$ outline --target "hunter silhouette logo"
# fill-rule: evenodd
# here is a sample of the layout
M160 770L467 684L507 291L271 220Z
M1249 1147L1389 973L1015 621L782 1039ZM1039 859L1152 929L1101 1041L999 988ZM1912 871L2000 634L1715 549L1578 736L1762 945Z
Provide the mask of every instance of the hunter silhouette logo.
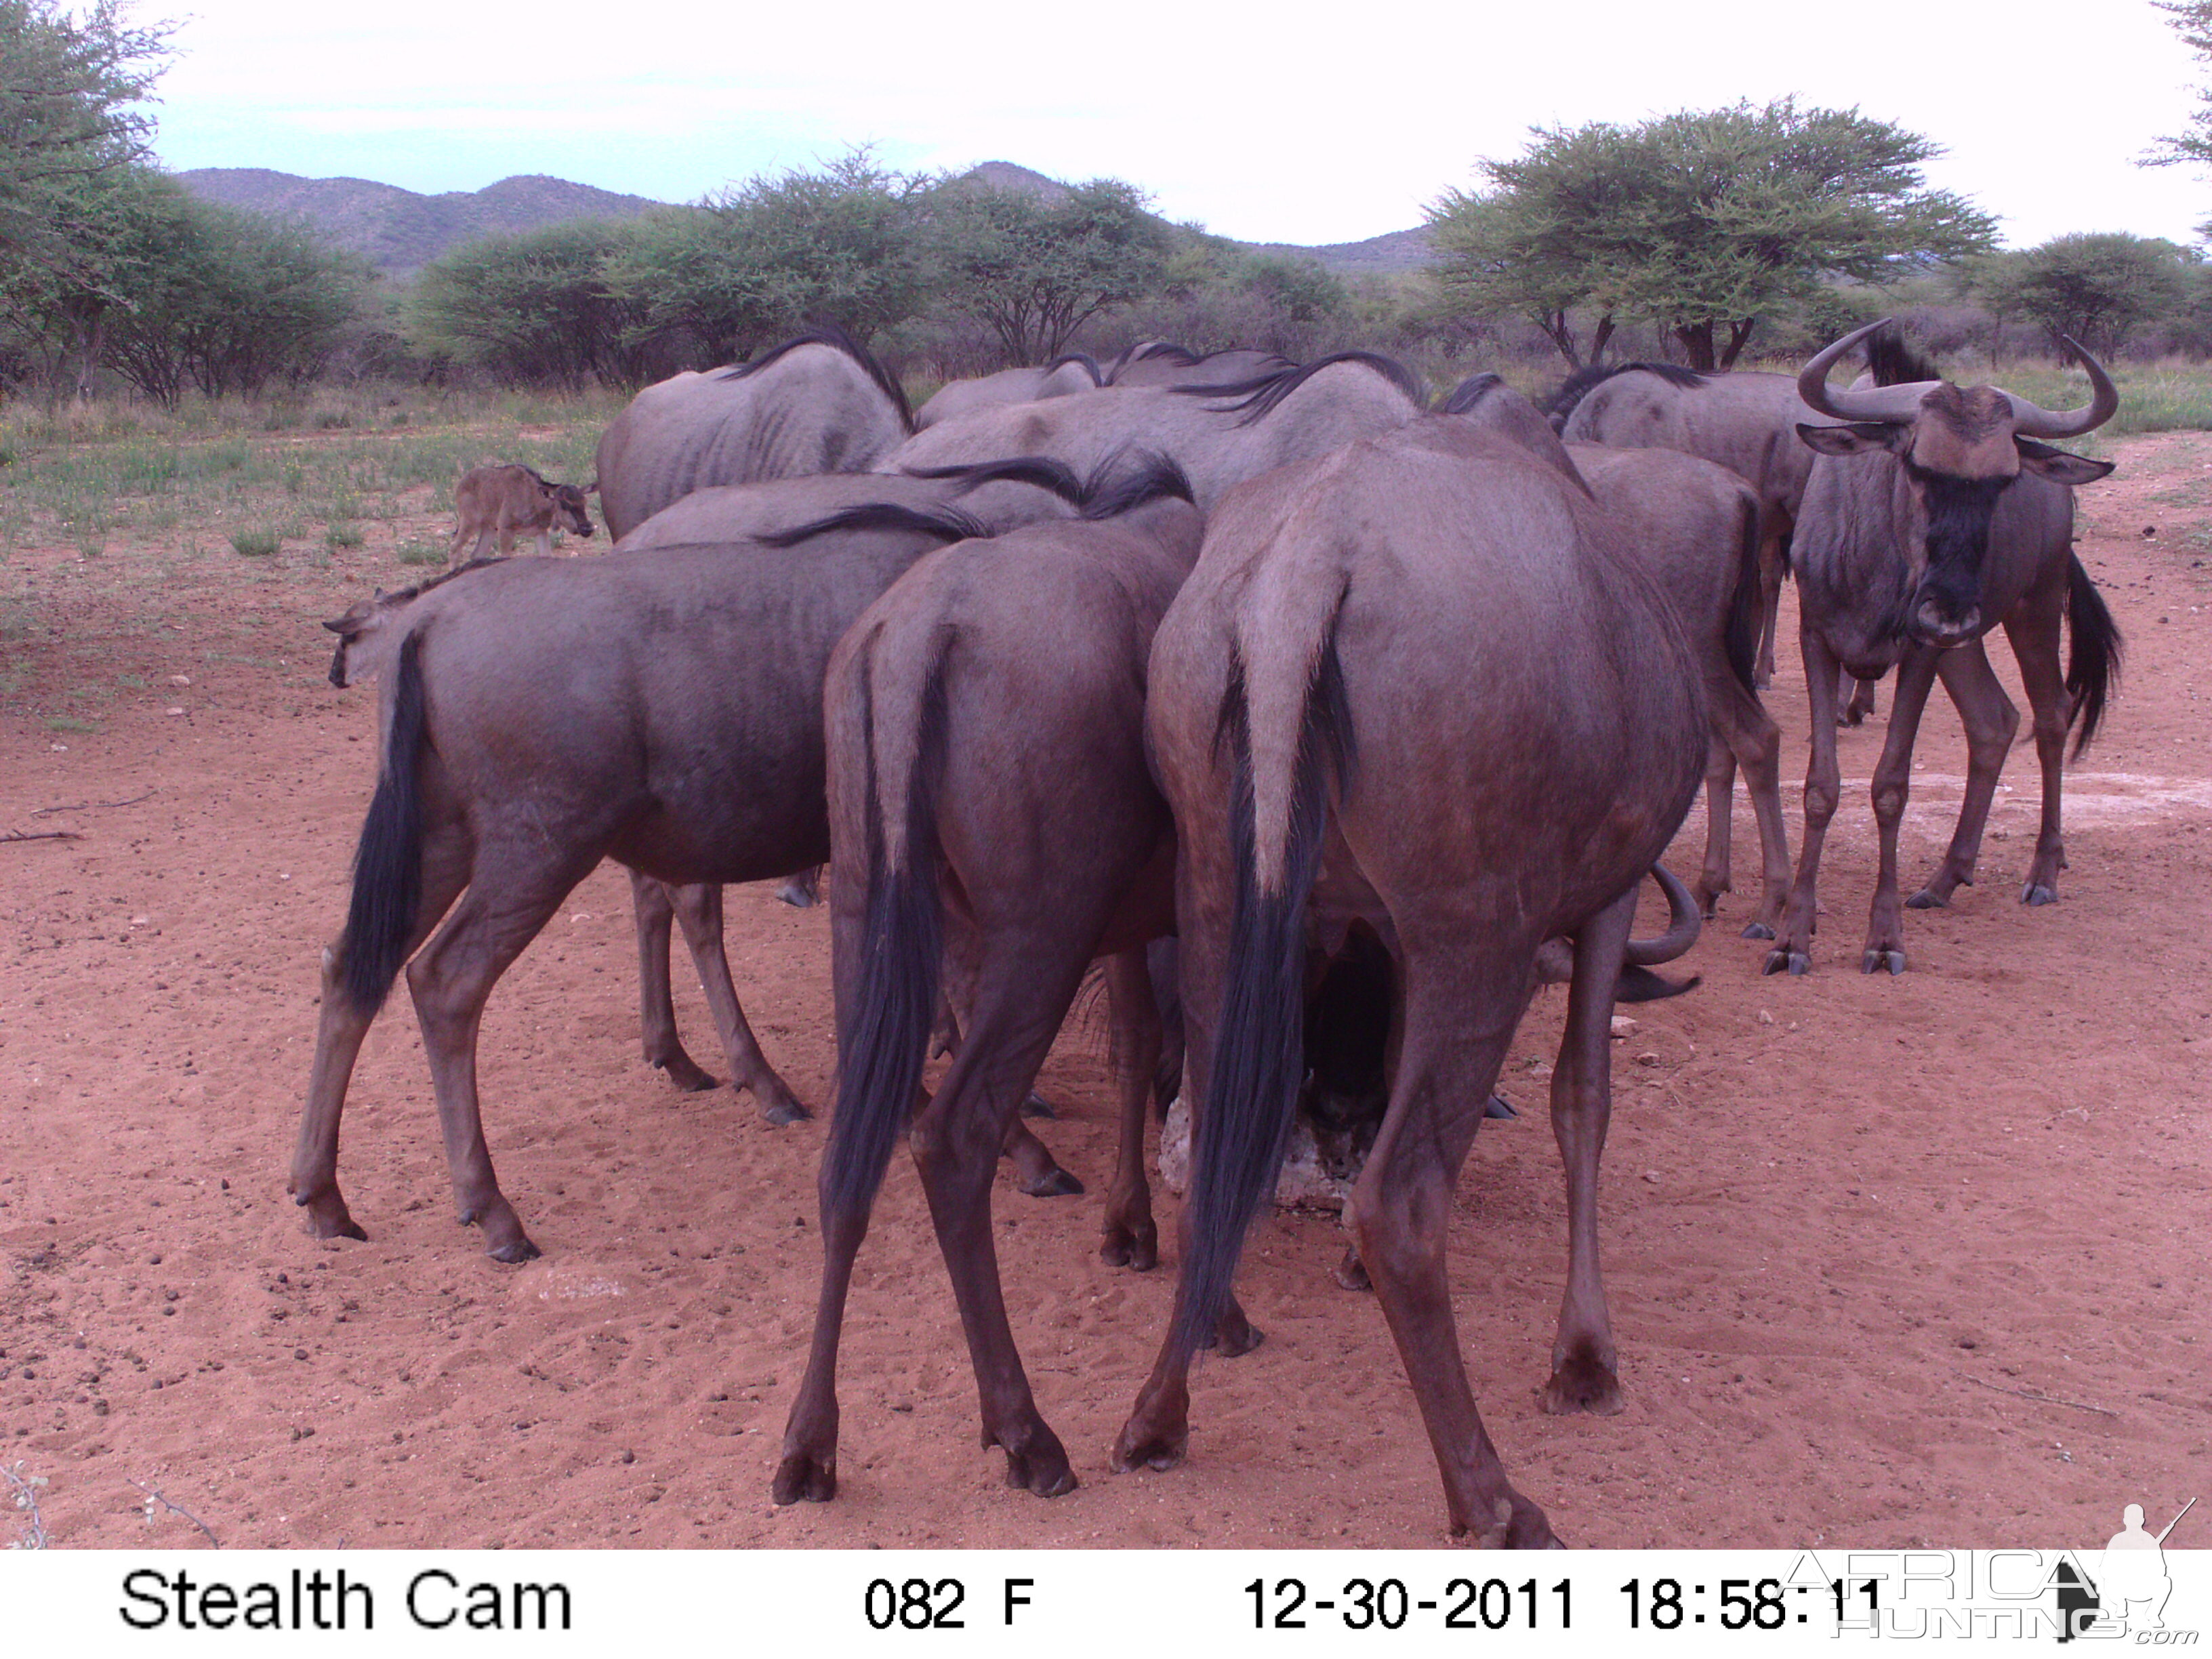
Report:
M2093 1579L2075 1571L2071 1560L2063 1562L2053 1576L2063 1628L2057 1640L2069 1643L2102 1622L2111 1628L2100 1635L2165 1631L2162 1614L2172 1588L2162 1551L2163 1542L2197 1501L2193 1496L2162 1531L2154 1535L2144 1530L2144 1511L2139 1504L2128 1504L2123 1513L2123 1529L2109 1540Z

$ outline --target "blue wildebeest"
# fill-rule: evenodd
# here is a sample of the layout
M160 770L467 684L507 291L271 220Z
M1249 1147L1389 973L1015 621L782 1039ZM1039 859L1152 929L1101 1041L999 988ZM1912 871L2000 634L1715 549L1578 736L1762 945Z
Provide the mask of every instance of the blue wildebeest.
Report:
M841 329L823 325L789 339L748 362L700 374L687 372L645 388L611 424L598 446L599 489L610 532L621 551L636 530L672 505L702 489L817 475L866 471L911 434L915 426L902 387L873 357ZM641 1042L645 1060L684 1091L712 1088L715 1081L684 1049L675 1025L669 963L676 908L720 912L720 894L678 894L633 872L633 903L639 952ZM813 871L784 883L781 896L801 906L812 902Z
M451 566L465 547L472 547L471 557L486 557L495 544L501 557L511 554L517 532L534 536L540 556L550 556L552 532L560 527L586 539L595 533L586 499L599 486L556 485L526 465L509 463L480 466L464 475L455 486L456 527L447 560Z
M1695 939L1696 911L1681 894L1668 938L1640 952L1628 947L1636 891L1695 798L1708 737L1698 672L1668 601L1612 547L1608 518L1564 471L1509 441L1459 434L1433 445L1414 428L1285 467L1228 495L1212 516L1200 559L1154 640L1147 709L1150 748L1178 828L1177 903L1189 1097L1199 1103L1182 1277L1168 1339L1114 1451L1116 1468L1172 1465L1187 1445L1189 1360L1227 1309L1240 1241L1275 1171L1303 1071L1298 1017L1310 943L1366 927L1389 949L1403 989L1401 1036L1386 1118L1352 1194L1347 1218L1430 1430L1455 1530L1522 1546L1552 1541L1544 1511L1512 1488L1480 1421L1460 1356L1443 1259L1453 1187L1552 937L1572 938L1571 990L1551 1101L1570 1193L1570 1276L1544 1401L1552 1411L1617 1408L1616 1359L1597 1260L1595 1178L1609 1111L1609 1016L1624 960L1662 960Z
M1060 490L986 470L968 479L927 482L866 475L789 480L732 492L721 523L708 499L684 541L595 562L523 559L474 563L422 587L363 602L336 622L335 684L379 678L384 755L357 853L349 920L325 959L316 1048L289 1186L316 1237L362 1237L336 1180L339 1123L349 1078L368 1025L404 966L423 1036L461 1220L482 1225L495 1258L516 1262L538 1254L494 1176L477 1102L476 1044L483 1006L497 981L578 883L607 856L651 878L715 896L721 884L776 878L827 858L821 687L830 652L853 619L925 552L945 543L1073 511ZM719 904L681 913L735 1076L776 1122L805 1115L745 1027L720 947ZM1052 1179L1051 1159L1030 1137L1012 1149L1029 1183ZM786 529L762 528L760 501L781 496Z
M1908 797L1912 745L1929 693L1940 676L1966 727L1970 769L1958 823L1943 863L1911 902L1916 908L1946 905L1958 885L1971 884L1988 813L2019 717L1987 660L1982 637L2002 623L2029 696L2042 778L2041 827L2021 896L2030 905L2053 902L2063 857L2060 800L2067 733L2078 725L2075 753L2094 735L2118 668L2121 640L2109 611L2071 547L2074 486L2106 477L2112 465L2057 451L2038 440L2082 435L2112 418L2118 394L2100 363L2069 341L2094 388L2088 404L2058 413L1992 386L1960 387L1937 378L1847 390L1827 384L1829 368L1883 323L1846 335L1808 362L1798 379L1800 396L1817 414L1845 425L1799 427L1803 442L1817 453L1793 544L1812 723L1804 840L1781 938L1765 962L1766 972L1806 973L1817 913L1817 867L1840 787L1833 720L1838 666L1863 678L1898 666L1898 690L1884 747L1871 781L1881 858L1862 963L1863 971L1905 971L1897 866L1897 833ZM2070 628L2071 648L2062 679L2059 650L2062 623Z
M922 560L861 615L832 659L825 690L831 830L841 865L831 897L839 1054L838 1100L819 1179L824 1270L810 1362L793 1409L773 1489L779 1504L835 1496L838 1431L836 1359L851 1273L884 1169L906 1125L972 1354L987 1443L1006 1449L1008 1483L1050 1497L1076 1484L1063 1447L1036 1409L1008 1322L991 1241L990 1188L996 1155L1091 963L1109 957L1125 1127L1135 1125L1139 1149L1122 1148L1123 1176L1139 1171L1143 1109L1159 1042L1144 947L1172 929L1173 823L1145 763L1142 719L1145 660L1153 630L1196 556L1201 525L1179 472L1154 463L1097 495L1079 522L1039 523L988 541L965 541ZM926 1051L942 989L960 1028L954 1060L938 1089L917 1110ZM1107 1223L1151 1230L1150 1212L1120 1179Z
M915 430L922 430L946 420L960 418L981 409L1046 399L1094 390L1105 383L1101 366L1085 353L1068 353L1042 368L1014 368L976 378L951 380L922 404L915 416Z

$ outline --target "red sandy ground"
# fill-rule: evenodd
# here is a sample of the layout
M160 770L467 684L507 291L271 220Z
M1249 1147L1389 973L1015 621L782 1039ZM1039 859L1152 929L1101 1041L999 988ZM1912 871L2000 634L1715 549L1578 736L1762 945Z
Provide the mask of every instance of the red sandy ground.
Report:
M1191 1460L1175 1473L1113 1476L1105 1455L1153 1353L1172 1279L1107 1268L1094 1253L1112 1140L1097 1039L1064 1039L1041 1084L1063 1113L1042 1131L1091 1194L1047 1202L1000 1190L1000 1254L1024 1357L1084 1484L1053 1503L1001 1486L1001 1455L977 1449L973 1389L946 1281L904 1160L890 1179L858 1277L845 1352L841 1496L832 1506L774 1510L767 1489L808 1333L818 1261L811 1207L819 1124L775 1131L728 1091L682 1097L638 1062L626 886L611 866L589 878L495 997L482 1042L486 1120L503 1181L546 1259L509 1269L455 1227L418 1036L400 998L372 1034L355 1084L342 1169L369 1243L310 1242L283 1187L313 1028L318 951L334 931L374 766L372 697L323 684L328 617L392 568L380 549L271 569L218 553L180 568L157 546L88 561L60 546L14 556L17 630L3 661L30 707L135 675L87 736L17 713L0 722L0 827L84 836L0 846L0 1459L46 1476L45 1516L61 1546L198 1545L185 1520L141 1513L143 1480L240 1546L1430 1546L1443 1541L1443 1505L1413 1403L1374 1303L1329 1282L1342 1242L1333 1218L1280 1213L1255 1229L1243 1286L1267 1346L1199 1371ZM2206 1211L2212 750L2199 700L2212 608L2202 538L2212 520L2212 438L2126 441L2118 477L2081 493L2088 557L2132 648L2108 733L2069 781L2063 902L2031 912L2014 902L2037 805L2032 747L2014 756L1979 884L1948 913L1907 912L1911 973L1895 981L1856 972L1873 854L1864 786L1884 727L1844 734L1846 797L1823 876L1829 914L1811 977L1762 980L1735 899L1692 958L1704 988L1653 1008L1620 1045L1603 1231L1629 1407L1613 1419L1547 1418L1535 1409L1564 1273L1563 1197L1541 1085L1563 999L1537 1005L1502 1085L1525 1115L1486 1128L1462 1179L1452 1271L1468 1365L1508 1468L1571 1542L1615 1547L2087 1543L2109 1534L2124 1501L2168 1514L2212 1474ZM807 1099L826 1099L831 1061L825 921L749 890L731 896L738 985L770 1055ZM1946 838L1964 759L1955 718L1937 697L1905 838L1914 885ZM1801 776L1804 700L1793 659L1771 698ZM702 1061L714 1048L695 989L679 1010ZM1752 821L1738 805L1739 876L1755 869ZM1695 869L1701 813L1674 857Z

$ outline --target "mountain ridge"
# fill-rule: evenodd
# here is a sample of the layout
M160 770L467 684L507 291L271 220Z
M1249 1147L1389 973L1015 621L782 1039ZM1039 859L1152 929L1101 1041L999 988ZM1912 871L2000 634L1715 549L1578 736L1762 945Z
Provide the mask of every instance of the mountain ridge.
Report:
M670 204L543 175L513 175L477 191L422 194L376 181L351 178L311 179L268 168L197 168L176 173L176 179L195 195L240 208L304 218L340 245L392 275L409 275L453 248L484 236L530 231L579 220L627 219ZM1340 275L1384 274L1418 269L1429 256L1428 232L1417 227L1353 242L1315 246L1225 240L1249 252L1310 258ZM1066 194L1066 184L1015 163L994 159L978 164L960 178L1054 200Z

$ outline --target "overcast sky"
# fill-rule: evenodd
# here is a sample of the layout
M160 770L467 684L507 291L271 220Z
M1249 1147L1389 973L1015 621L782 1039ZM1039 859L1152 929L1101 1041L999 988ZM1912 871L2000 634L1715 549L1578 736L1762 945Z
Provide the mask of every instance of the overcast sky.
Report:
M1701 0L1670 8L1645 0L1219 4L1212 0L949 0L940 4L540 1L526 6L463 0L382 0L350 9L301 6L299 0L198 0L161 89L159 153L169 167L261 167L313 177L357 176L422 191L476 189L513 173L543 173L666 201L684 201L760 172L812 165L859 143L900 170L953 169L1002 158L1067 179L1118 176L1151 192L1159 212L1244 240L1325 244L1407 228L1444 187L1472 184L1478 159L1518 153L1532 125L1580 125L1796 94L1807 105L1852 107L1930 137L1947 149L1929 176L2000 216L2006 242L2027 246L2067 231L2117 229L2183 240L2212 215L2212 182L2194 168L2138 168L2134 159L2188 121L2200 68L2148 0L2106 0L2047 13L1983 1ZM141 19L179 13L162 0L138 0Z

